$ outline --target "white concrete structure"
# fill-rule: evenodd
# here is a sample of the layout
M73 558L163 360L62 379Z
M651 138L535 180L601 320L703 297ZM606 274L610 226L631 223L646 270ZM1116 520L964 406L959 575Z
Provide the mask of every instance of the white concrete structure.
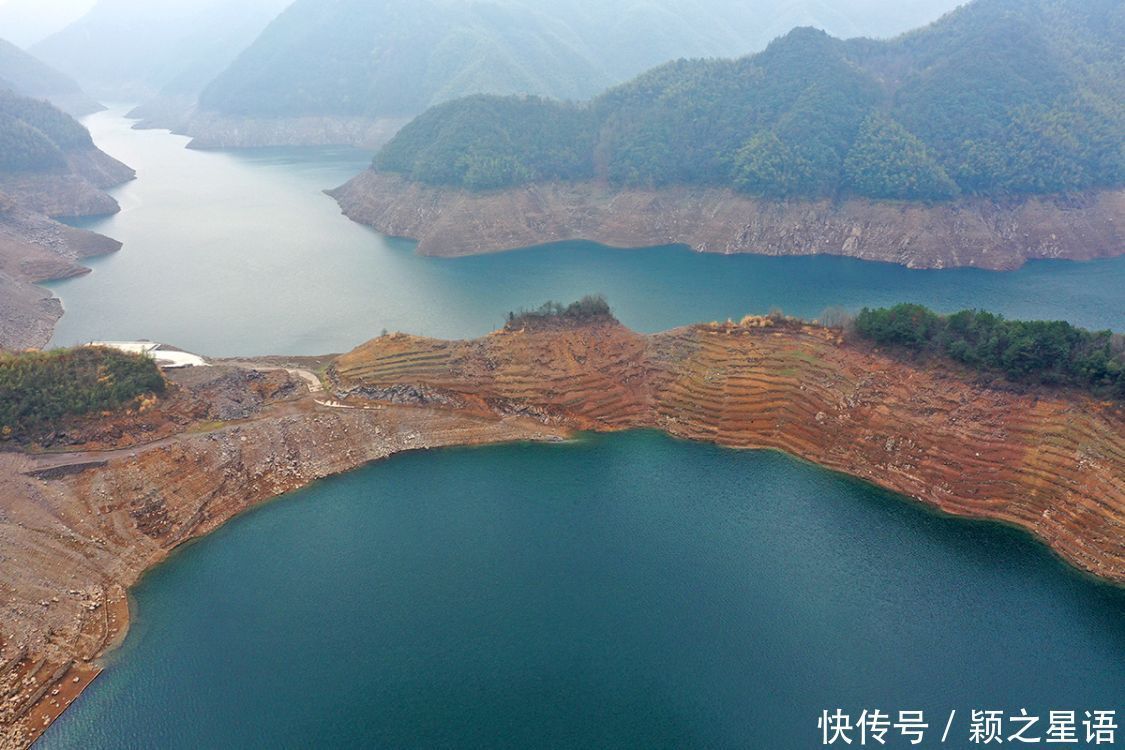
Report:
M153 358L161 369L174 369L197 366L209 366L205 359L198 355L176 350L166 349L163 344L147 341L123 342L107 342L92 342L87 346L109 348L132 354L141 354Z

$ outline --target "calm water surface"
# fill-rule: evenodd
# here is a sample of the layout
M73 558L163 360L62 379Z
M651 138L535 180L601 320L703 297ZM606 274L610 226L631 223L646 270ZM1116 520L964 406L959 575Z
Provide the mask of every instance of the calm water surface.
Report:
M417 257L410 241L388 239L347 220L322 190L341 184L368 165L368 154L340 149L267 149L236 152L186 151L186 139L160 131L134 131L117 110L86 119L100 147L137 169L139 179L114 191L123 209L120 215L83 224L126 243L122 252L92 261L93 274L51 285L67 310L53 342L62 345L102 339L152 338L211 355L282 353L313 354L347 350L387 329L448 338L474 337L499 327L507 310L599 292L606 294L622 322L647 333L697 321L736 318L778 307L791 314L814 318L827 306L859 307L917 300L945 312L975 306L1026 318L1062 318L1088 327L1125 329L1125 257L1092 263L1036 262L1013 274L975 270L913 271L894 265L828 257L780 258L700 255L679 246L621 252L588 243L570 243L503 254L451 260Z
M511 446L409 455L316 485L240 518L148 574L138 588L135 626L107 672L46 735L42 748L380 747L385 748L809 748L819 746L816 719L823 708L923 709L942 727L949 711L1122 708L1125 697L1125 593L1079 577L1027 536L1001 526L945 519L869 486L772 453L732 451L633 432L556 446ZM957 722L947 746L968 747L968 724ZM896 736L887 747L910 747Z

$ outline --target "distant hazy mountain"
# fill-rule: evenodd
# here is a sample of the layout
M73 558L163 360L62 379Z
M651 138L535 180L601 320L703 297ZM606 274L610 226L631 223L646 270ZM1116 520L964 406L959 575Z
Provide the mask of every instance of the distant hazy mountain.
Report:
M142 98L166 88L194 93L205 83L226 67L291 0L99 0L90 12L72 24L35 45L31 50L35 55L78 80L89 91L104 98Z
M41 40L78 19L92 7L96 0L0 0L0 34L16 45L25 48Z
M956 5L958 0L758 0L640 0L616 3L593 0L296 0L200 97L201 108L228 115L258 117L295 117L313 115L396 117L416 114L431 105L471 93L522 93L582 99L654 65L675 58L742 54L762 48L768 40L798 24L816 24L839 34L890 34L930 20Z
M74 80L45 64L7 41L0 39L0 88L7 88L17 93L40 99L46 99L72 115L83 115L99 110L102 106L86 95Z
M600 179L620 185L710 184L773 197L854 195L893 200L939 200L962 194L1029 194L1062 192L1125 185L1125 4L1118 0L977 0L927 27L889 41L839 40L811 28L797 29L756 55L735 60L678 61L661 66L580 106L520 97L476 96L436 106L405 127L376 158L377 167L425 182L476 188L494 188L541 180Z

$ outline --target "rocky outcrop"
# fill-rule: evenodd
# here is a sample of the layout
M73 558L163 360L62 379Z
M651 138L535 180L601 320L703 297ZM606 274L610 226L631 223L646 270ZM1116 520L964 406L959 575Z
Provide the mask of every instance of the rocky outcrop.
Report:
M417 239L419 253L438 256L461 256L582 238L621 248L685 243L697 251L726 254L800 255L829 254L896 263L913 268L945 268L967 266L999 270L1016 269L1028 260L1042 258L1090 259L1125 254L1125 190L1071 196L1030 198L1003 203L988 199L969 199L946 204L894 203L863 200L764 201L721 189L683 187L620 190L595 182L534 184L506 190L480 193L422 185L397 175L368 170L331 193L347 216L384 234Z
M317 405L301 380L281 370L262 372L215 367L178 372L173 396L155 411L67 430L70 442L90 441L74 452L37 455L0 452L0 651L0 749L26 748L100 671L95 659L120 641L128 627L126 588L183 542L205 534L251 506L329 476L402 451L503 441L552 438L561 432L530 421L416 408L348 409Z
M1125 409L1075 393L1022 393L982 386L947 363L921 368L843 339L831 329L750 319L741 324L695 326L646 337L614 324L558 330L503 331L476 341L439 341L399 335L381 337L338 359L331 371L340 399L357 401L392 388L430 395L429 403L453 402L490 413L531 415L545 422L598 430L655 427L679 437L710 441L731 447L777 449L907 495L951 513L1003 521L1031 531L1077 568L1125 584Z
M166 129L178 134L193 137L188 148L205 149L240 148L275 146L350 146L374 151L384 145L410 118L376 118L332 116L280 117L236 117L199 109L191 97L160 97L132 110L128 116L137 118L136 129Z

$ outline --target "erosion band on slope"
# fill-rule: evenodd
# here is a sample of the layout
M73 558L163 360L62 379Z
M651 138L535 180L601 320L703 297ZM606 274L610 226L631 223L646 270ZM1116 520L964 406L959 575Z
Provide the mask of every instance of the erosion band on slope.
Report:
M504 330L473 341L443 341L396 334L382 336L341 357L305 362L242 362L175 372L166 394L146 409L70 421L49 433L53 453L0 452L0 545L12 574L0 583L0 749L25 748L99 672L97 658L118 643L128 622L124 590L178 545L210 531L257 503L401 451L516 440L556 440L577 430L661 429L673 435L732 447L778 449L959 515L1011 523L1033 533L1075 567L1125 585L1125 414L1120 404L1072 390L989 387L958 367L921 367L824 327L768 318L691 326L649 336L634 333L605 314L514 318ZM321 369L330 393L312 393L303 378L286 370Z
M744 253L781 256L831 254L929 269L971 267L1011 271L1034 259L1088 260L1125 254L1125 190L1105 191L1080 195L1015 198L1006 201L978 198L935 204L907 204L861 200L770 201L714 187L619 188L593 181L540 183L501 190L477 192L410 181L398 175L369 169L330 193L348 217L383 234L416 239L421 254L454 257L502 251L565 240L588 240L619 248L683 244L701 252L725 254Z

